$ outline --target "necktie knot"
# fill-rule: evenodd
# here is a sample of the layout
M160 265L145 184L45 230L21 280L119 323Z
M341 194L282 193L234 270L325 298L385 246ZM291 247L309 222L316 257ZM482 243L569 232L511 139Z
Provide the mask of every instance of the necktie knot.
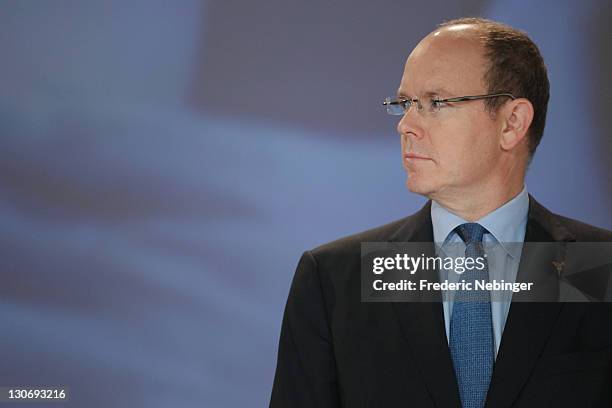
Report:
M472 243L481 243L483 239L484 234L488 232L483 226L477 223L465 223L460 225L455 229L460 237L465 243L466 245Z

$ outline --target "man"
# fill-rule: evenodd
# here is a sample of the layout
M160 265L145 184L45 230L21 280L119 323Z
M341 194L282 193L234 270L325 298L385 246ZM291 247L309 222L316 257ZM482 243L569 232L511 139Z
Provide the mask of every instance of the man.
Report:
M276 373L270 407L583 407L612 407L612 309L609 303L523 303L446 301L442 302L362 302L360 295L361 242L455 242L476 256L483 242L560 242L612 242L612 233L551 213L525 192L525 172L543 134L549 93L546 69L537 47L523 32L490 20L468 18L447 22L423 39L408 57L397 97L385 100L389 113L403 115L398 125L408 189L431 199L419 212L407 218L306 251L301 258L292 284L283 319ZM508 252L505 270L507 280L515 282L527 255ZM560 269L567 259L555 259L551 266Z

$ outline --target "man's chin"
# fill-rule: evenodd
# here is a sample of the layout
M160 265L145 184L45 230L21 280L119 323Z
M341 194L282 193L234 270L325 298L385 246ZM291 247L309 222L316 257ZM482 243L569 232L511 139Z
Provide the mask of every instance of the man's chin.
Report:
M426 181L413 176L412 177L408 176L406 182L406 186L410 192L424 196L429 197L434 191L432 184L427 182Z

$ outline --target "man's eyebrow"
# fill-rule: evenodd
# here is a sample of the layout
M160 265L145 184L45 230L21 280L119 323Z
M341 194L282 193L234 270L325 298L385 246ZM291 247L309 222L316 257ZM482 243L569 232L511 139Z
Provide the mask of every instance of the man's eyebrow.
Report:
M408 96L399 90L396 92L396 96L399 98L408 98Z
M421 95L428 97L442 95L449 95L450 93L446 90L443 88L435 88L433 89L425 92ZM397 97L410 98L406 94L399 90L397 92Z
M450 94L445 89L441 88L435 88L435 89L428 91L423 94L426 96L435 96L439 95Z

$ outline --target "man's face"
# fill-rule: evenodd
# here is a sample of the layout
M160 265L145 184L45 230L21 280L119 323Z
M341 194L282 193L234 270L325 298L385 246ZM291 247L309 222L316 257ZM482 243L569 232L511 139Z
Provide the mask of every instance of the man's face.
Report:
M498 141L501 126L484 108L484 100L448 104L440 108L439 113L427 114L427 106L419 113L414 105L404 115L396 128L401 136L403 163L408 175L407 185L410 191L435 199L478 192L480 187L486 186L487 178L491 173L501 152ZM413 50L406 63L398 94L405 97L424 99L430 94L441 99L461 96L486 94L488 89L482 78L487 65L482 46L474 40L461 33L461 29L450 30L446 29L429 35Z

